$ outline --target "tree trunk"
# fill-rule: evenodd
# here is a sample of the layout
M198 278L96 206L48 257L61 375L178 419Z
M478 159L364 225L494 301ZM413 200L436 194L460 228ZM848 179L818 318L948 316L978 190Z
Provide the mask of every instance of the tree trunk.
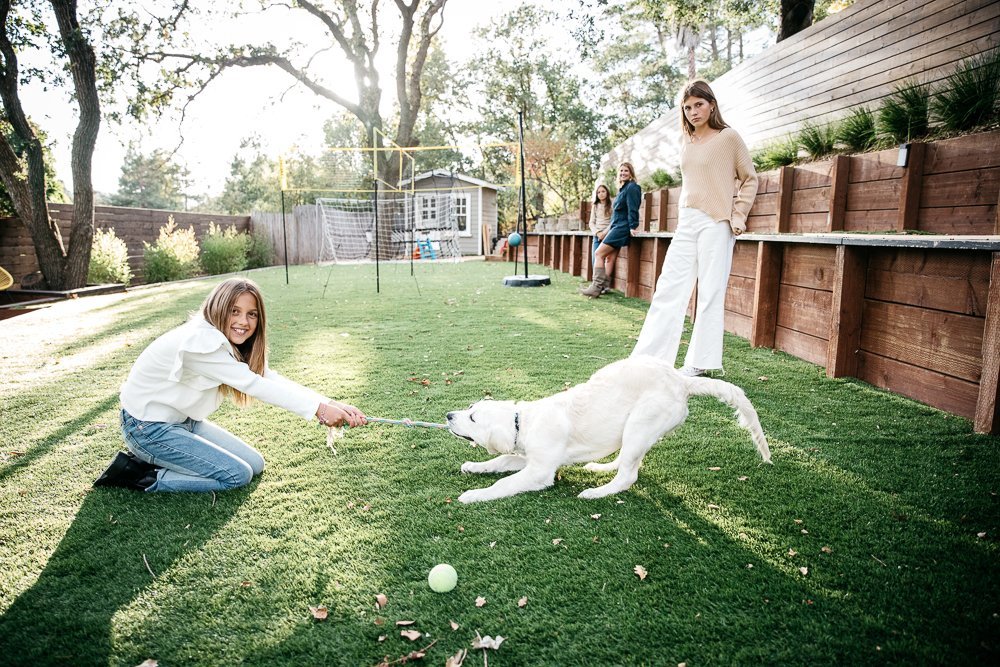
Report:
M38 262L46 282L50 287L61 288L64 282L64 248L58 228L49 216L46 201L46 186L43 153L41 143L29 122L19 99L19 70L16 52L9 38L8 25L11 0L0 0L0 18L4 29L0 39L0 98L3 102L3 112L11 127L11 132L21 157L6 137L0 144L0 176L11 197L15 210L31 236Z
M799 32L812 25L815 0L781 0L781 12L779 33L776 41L779 42Z
M68 251L66 259L64 282L66 289L82 287L86 284L94 233L94 202L92 180L92 160L101 120L101 114L96 82L96 55L81 31L76 14L76 0L51 0L71 68L80 116L73 140L71 163L72 167L74 198L74 210Z

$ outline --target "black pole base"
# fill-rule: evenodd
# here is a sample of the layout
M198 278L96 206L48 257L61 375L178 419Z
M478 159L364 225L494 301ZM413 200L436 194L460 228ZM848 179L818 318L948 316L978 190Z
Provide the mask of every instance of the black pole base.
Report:
M522 275L506 276L503 280L504 287L538 287L550 285L552 283L548 275L542 275L532 274L526 276Z

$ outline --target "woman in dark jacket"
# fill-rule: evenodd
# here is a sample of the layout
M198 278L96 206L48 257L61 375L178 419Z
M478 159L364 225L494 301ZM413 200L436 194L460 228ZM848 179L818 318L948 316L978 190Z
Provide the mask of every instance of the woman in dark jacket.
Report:
M630 162L622 162L618 169L619 191L613 202L610 228L596 252L593 283L580 293L596 299L611 283L619 250L629 243L632 233L639 226L639 210L642 198L640 186L636 183L634 169Z

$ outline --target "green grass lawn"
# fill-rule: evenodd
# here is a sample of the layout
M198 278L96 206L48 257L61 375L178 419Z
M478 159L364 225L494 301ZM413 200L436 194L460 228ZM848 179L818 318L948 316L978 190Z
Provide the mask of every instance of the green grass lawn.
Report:
M249 487L216 495L148 494L90 487L120 445L117 391L135 357L151 339L183 321L216 282L216 278L65 302L0 324L0 665L136 665L151 657L162 665L377 665L432 645L415 664L440 665L480 634L506 638L488 657L489 665L946 664L996 663L1000 633L1000 438L974 435L970 422L851 380L829 380L819 367L727 337L725 378L746 389L770 440L775 465L764 466L727 407L708 399L693 400L688 423L651 450L631 491L593 502L575 495L610 478L572 467L547 491L467 507L451 501L466 489L490 485L497 477L461 475L459 466L487 455L443 431L380 425L349 431L332 453L319 426L270 406L223 407L212 419L259 447L269 465ZM381 294L376 294L374 266L292 267L290 287L281 268L253 273L266 294L272 366L287 376L378 416L436 421L482 397L536 399L587 379L595 369L629 354L648 304L614 295L590 302L574 293L580 280L555 272L550 288L502 288L510 264L465 263L428 266L381 266ZM452 593L436 594L426 586L427 571L439 561L454 564L460 581ZM468 655L465 665L484 664L482 649ZM309 607L328 607L328 619L315 620ZM416 629L423 635L411 642L399 632Z

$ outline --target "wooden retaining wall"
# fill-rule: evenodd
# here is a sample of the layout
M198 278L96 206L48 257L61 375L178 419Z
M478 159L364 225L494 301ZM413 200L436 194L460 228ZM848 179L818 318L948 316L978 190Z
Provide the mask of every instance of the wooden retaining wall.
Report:
M235 216L216 214L205 214L107 206L95 206L95 229L113 229L117 237L124 240L128 249L129 263L136 280L140 281L143 274L143 242L154 243L161 229L172 216L179 229L193 228L198 239L205 235L211 222L224 227L234 226L243 233L250 230L250 216ZM15 286L19 287L20 279L39 270L33 244L27 230L18 218L0 218L0 265L10 272L16 281ZM73 212L72 204L48 203L50 215L59 227L64 243L68 241Z
M973 420L977 432L1000 433L997 398L1000 349L1000 131L912 147L907 168L897 167L897 149L761 173L758 194L750 213L749 230L736 243L725 308L726 329L760 347L770 347L825 367L830 377L850 376ZM614 287L629 296L650 300L676 225L679 187L645 194L639 232L617 258ZM590 280L592 273L589 234L582 232L547 232L527 235L528 259Z

